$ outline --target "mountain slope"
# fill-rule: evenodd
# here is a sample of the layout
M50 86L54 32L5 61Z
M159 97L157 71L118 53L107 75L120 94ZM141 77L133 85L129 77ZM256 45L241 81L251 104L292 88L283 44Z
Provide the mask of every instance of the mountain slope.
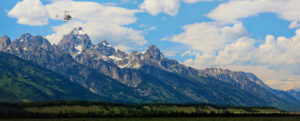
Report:
M254 75L250 73L238 72L234 72L229 70L214 68L199 70L181 64L175 60L166 58L155 45L150 46L145 52L138 52L134 51L129 53L119 50L111 46L107 41L103 41L97 44L93 44L87 34L83 32L82 28L76 28L66 35L65 35L58 45L52 45L44 38L40 36L33 36L27 33L22 36L11 43L7 41L1 41L5 47L0 50L17 56L23 59L31 61L43 67L63 75L73 82L78 84L92 92L103 97L107 98L111 101L134 102L170 102L181 103L194 102L211 103L224 105L249 106L273 106L288 110L293 110L300 109L297 105L298 100L289 94L281 91L272 89L266 85Z
M0 52L0 89L8 93L13 94L11 97L16 97L21 100L26 101L30 101L53 100L97 100L104 99L97 95L96 95L79 85L70 81L66 78L62 76L30 62L26 61L14 56Z
M159 101L159 99L155 99L146 97L141 95L134 89L123 84L116 80L101 73L99 73L95 70L90 68L89 67L76 62L71 55L65 52L55 45L53 46L44 38L40 36L33 36L27 33L19 38L12 42L10 46L2 51L15 55L26 60L29 60L57 73L59 73L69 78L70 80L79 84L85 88L96 94L107 98L111 101L136 102L155 101Z
M0 102L20 102L19 98L12 93L7 91L0 88Z
M219 69L212 69L198 70L182 65L175 60L171 60L165 57L156 46L152 45L144 53L133 52L129 54L114 48L105 41L104 41L96 45L85 45L86 48L75 54L71 51L65 51L73 56L74 59L78 62L96 70L119 81L124 84L134 88L139 91L140 94L150 97L156 94L152 90L158 90L153 87L163 87L159 90L170 89L173 89L173 93L170 92L166 94L180 94L188 99L182 101L187 102L191 100L195 102L206 102L218 104L233 105L264 106L276 106L281 108L292 109L295 105L291 104L298 100L296 99L287 98L277 94L254 75L249 73L235 72ZM67 42L80 43L90 43L90 41L86 34L79 35L73 33L79 33L77 28L64 37L61 41L58 46L62 47L75 44L71 44ZM145 74L161 83L155 86L147 85L144 76ZM283 98L289 99L288 101ZM147 88L141 88L142 86ZM167 102L169 99L165 99Z
M300 100L300 91L294 90L288 90L287 93L289 93L289 94L294 96L295 97ZM299 104L300 102L300 101L298 102Z

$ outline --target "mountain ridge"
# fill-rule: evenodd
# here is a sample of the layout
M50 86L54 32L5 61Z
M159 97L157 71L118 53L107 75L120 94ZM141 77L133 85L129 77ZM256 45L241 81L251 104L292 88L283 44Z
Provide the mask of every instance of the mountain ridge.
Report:
M282 92L272 89L265 84L252 73L236 72L224 69L214 68L209 68L201 70L196 69L181 64L175 60L166 58L155 45L149 46L147 50L143 52L138 52L134 51L130 53L125 52L114 48L105 40L97 44L93 44L87 34L83 32L82 28L75 28L69 34L65 35L57 45L51 45L46 38L38 36L33 36L29 34L25 34L18 38L5 48L0 49L0 51L15 55L23 59L32 61L48 69L61 74L73 81L81 85L95 94L109 98L113 100L124 100L130 102L175 102L179 103L194 102L200 102L227 105L258 106L274 106L283 109L292 110L296 110L298 100L286 92ZM0 45L4 42L0 41Z

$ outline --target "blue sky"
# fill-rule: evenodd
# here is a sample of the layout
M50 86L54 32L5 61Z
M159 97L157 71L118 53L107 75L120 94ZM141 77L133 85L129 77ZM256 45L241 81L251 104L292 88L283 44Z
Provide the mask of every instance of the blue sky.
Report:
M45 37L53 44L58 43L63 34L68 33L73 27L83 26L84 30L89 34L93 42L97 43L105 39L109 41L112 45L118 48L129 52L133 50L144 51L149 45L153 44L157 45L168 58L176 59L182 63L200 69L208 67L215 67L228 68L233 70L251 72L255 74L271 87L284 90L293 89L300 89L300 70L300 55L296 52L300 50L300 29L297 35L296 33L300 26L300 11L299 7L300 3L298 0L221 0L11 0L0 2L0 36L7 35L13 40L17 38L24 33L28 32L34 35L41 35ZM64 22L61 17L54 17L57 15L62 16L64 10L69 10L74 19L69 22Z

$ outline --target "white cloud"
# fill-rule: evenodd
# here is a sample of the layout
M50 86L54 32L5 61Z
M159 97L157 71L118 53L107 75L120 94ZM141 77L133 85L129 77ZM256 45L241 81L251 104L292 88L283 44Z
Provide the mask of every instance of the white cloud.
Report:
M162 50L162 52L165 56L172 57L177 55L178 51L176 50Z
M157 30L157 28L158 27L149 25L141 24L140 23L140 28L141 28L145 31L150 31Z
M214 20L222 22L227 23L237 22L239 19L244 18L262 13L275 13L280 18L289 21L300 21L300 9L299 4L300 6L300 1L298 0L230 0L230 1L219 5L219 6L209 13L206 15L210 18Z
M18 23L30 25L44 25L48 24L48 19L59 20L63 20L64 15L64 11L70 11L69 13L72 17L72 21L56 26L52 26L55 33L45 36L53 45L59 42L65 34L69 33L73 28L77 27L82 26L83 28L90 37L95 44L103 40L108 40L111 44L127 49L131 47L137 46L141 46L147 43L143 35L142 31L132 29L128 27L124 27L124 25L128 25L136 22L138 20L135 16L136 13L140 12L140 10L132 9L120 8L122 7L107 6L94 2L77 2L70 0L51 0L52 3L44 5L38 0L25 0L19 3L7 14L11 16L18 18ZM156 28L150 28L152 30Z
M129 49L130 47L139 46L146 44L147 42L142 35L142 31L135 30L131 28L125 27L123 26L136 22L137 18L135 17L135 13L139 12L138 10L134 10L111 6L106 6L93 2L86 2L64 1L57 1L59 2L54 2L50 4L44 5L49 12L50 19L61 20L64 15L64 11L67 10L69 11L73 18L73 20L69 22L62 25L52 27L55 33L54 33L45 37L48 39L54 44L58 43L61 40L62 36L68 33L75 27L79 27L79 26L83 27L84 31L89 35L93 42L93 43L97 43L103 40L108 40L112 45L122 47L122 49ZM58 14L59 18L56 17Z
M179 11L179 10L181 3L181 2L191 4L199 2L206 2L217 1L221 1L219 0L144 0L144 2L139 5L139 8L142 10L146 11L152 15L154 16L159 14L160 13L164 13L172 16L176 16L176 15Z
M191 48L192 49L197 50L208 53L212 53L216 50L220 49L224 47L226 43L235 41L239 38L247 35L247 32L244 27L243 24L239 23L234 24L231 26L226 26L220 25L216 23L210 22L211 23L205 22L201 23L197 23L183 26L184 32L178 35L173 36L172 40L171 41L185 44L190 46Z
M194 58L191 58L184 61L183 63L199 69L209 67L214 67L229 68L235 70L249 71L255 74L264 81L270 86L277 89L282 89L286 90L295 88L300 89L300 84L299 80L300 76L299 70L300 66L300 55L299 51L300 45L300 29L298 29L295 36L288 38L282 36L276 38L271 35L267 35L263 43L259 45L256 45L259 40L257 40L247 37L241 37L236 40L230 43L226 43L221 46L212 53L208 51L202 51L201 47L205 45L208 46L213 46L208 44L200 45L202 43L193 43L195 47L188 51L182 54L182 56L194 56ZM193 34L188 36L199 35L199 32L189 31ZM190 45L189 41L180 41L183 42L188 42L183 44ZM199 36L194 38L200 38ZM197 42L197 39L193 40ZM205 42L209 44L209 41ZM199 49L196 48L198 45Z
M253 54L255 53L251 53L255 48L254 46L255 40L245 37L247 38L243 37L239 39L234 43L227 45L226 45L224 49L218 52L218 54L214 63L220 65L234 64L237 65L244 65L252 61L254 55Z
M46 9L39 0L24 0L22 1L17 3L13 9L8 12L8 15L11 17L17 18L18 20L17 22L21 24L25 24L30 25L39 26L48 24L48 13Z
M63 15L65 10L71 11L70 14L71 14L73 18L83 21L89 22L90 21L99 21L99 23L108 24L127 25L135 22L138 19L133 15L138 12L137 10L125 9L125 8L110 6L104 6L104 5L93 2L84 2L66 1L63 1L59 2L55 2L51 4L46 5L46 7L49 12L51 18L53 19L57 19L59 18L56 18L56 14Z
M183 26L184 32L174 36L172 38L170 41L180 43L182 43L189 46L190 50L185 54L183 55L190 56L194 56L195 59L189 59L185 61L184 60L184 64L190 65L197 68L209 67L216 66L216 54L219 50L224 49L225 45L232 43L233 43L242 37L244 37L248 35L248 34L243 25L244 24L238 23L231 25L224 26L214 22L205 22L201 23L197 23Z
M259 40L248 37L247 31L243 26L239 19L257 15L261 13L274 13L281 19L286 20L291 22L289 28L296 28L300 27L299 23L300 19L299 7L300 1L296 0L229 0L228 2L221 4L216 8L206 15L215 21L208 23L207 22L191 24L183 26L184 32L174 36L170 41L184 44L190 46L190 50L188 50L181 56L193 56L190 58L185 60L184 63L196 68L215 67L229 67L235 70L239 69L243 71L249 71L255 74L273 88L287 90L287 89L300 88L299 76L300 74L299 70L300 66L300 55L299 51L300 45L300 29L296 31L296 36L288 38L283 36L275 38L273 35L267 35L265 40Z
M197 64L201 67L205 66L232 65L237 65L242 64L253 65L257 64L266 65L274 69L289 69L297 73L300 66L300 55L299 51L300 45L300 29L296 30L296 34L294 37L288 38L282 36L275 39L275 36L267 35L264 43L257 46L255 45L258 40L253 39L248 37L240 36L236 39L232 39L232 37L224 37L229 35L227 34L220 36L221 32L216 29L214 30L217 34L212 33L207 30L208 33L199 33L197 30L199 29L190 29L192 30L187 30L183 33L173 37L173 42L179 42L188 45L192 46L191 49L201 51L199 52L189 52L188 56L189 54L197 57L191 65ZM205 34L211 35L207 38L207 37L203 38L202 36L205 36ZM236 33L233 35L242 35ZM215 51L206 51L212 49ZM209 37L214 34L216 36ZM191 63L191 60L187 61L187 62ZM226 38L223 40L219 38ZM222 30L224 28L218 28ZM189 39L193 37L195 39ZM216 39L218 41L212 41ZM179 36L185 36L183 37L178 37ZM214 44L219 43L220 45Z
M191 4L193 3L202 2L206 2L215 1L217 0L183 0L183 2Z
M73 1L71 0L46 0L51 2L64 1Z
M108 3L104 3L104 5L111 6L117 6L119 4L111 2L106 2Z
M298 29L295 36L291 38L282 37L278 37L276 40L274 36L268 35L266 38L265 43L259 46L257 54L257 58L260 58L260 63L266 64L279 65L289 65L300 64L300 55L299 51L300 45L300 29Z
M291 24L289 26L290 29L295 28L299 28L300 26L300 22L295 21L291 22Z
M144 10L148 12L152 15L156 15L160 13L165 13L169 15L174 16L178 13L178 10L180 6L180 0L144 0L144 2L143 3L139 5L140 9Z

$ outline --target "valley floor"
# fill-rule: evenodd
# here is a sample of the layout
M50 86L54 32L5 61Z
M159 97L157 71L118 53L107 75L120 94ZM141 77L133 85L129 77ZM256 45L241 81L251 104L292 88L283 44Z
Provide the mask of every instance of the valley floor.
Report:
M193 118L186 117L183 117L179 118L67 118L55 119L57 118L49 119L0 119L0 121L300 121L300 117L219 117L215 118L211 117L206 118L202 117L197 118L193 117Z

